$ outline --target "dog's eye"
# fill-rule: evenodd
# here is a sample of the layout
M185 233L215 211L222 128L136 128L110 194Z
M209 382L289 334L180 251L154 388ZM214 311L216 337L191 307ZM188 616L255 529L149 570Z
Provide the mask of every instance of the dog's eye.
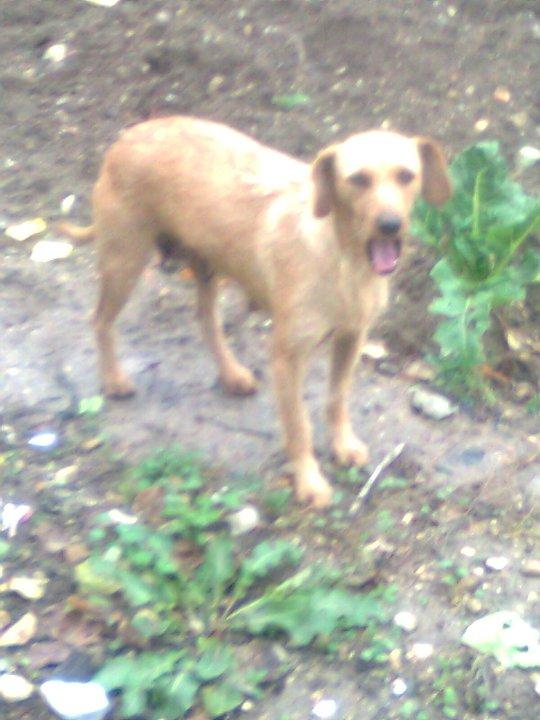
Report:
M399 184L403 185L407 185L411 183L415 178L415 174L411 171L405 168L402 168L397 171L396 177Z
M370 175L366 172L360 171L348 177L348 181L358 187L365 188L369 188L372 183L372 179Z

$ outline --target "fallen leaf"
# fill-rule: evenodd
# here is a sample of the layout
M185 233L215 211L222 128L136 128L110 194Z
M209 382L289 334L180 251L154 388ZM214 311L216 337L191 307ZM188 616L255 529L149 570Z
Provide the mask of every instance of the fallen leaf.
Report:
M3 588L16 593L25 599L36 600L43 598L48 580L46 577L34 576L36 577L14 577L4 584Z
M24 615L15 623L9 627L0 636L0 647L11 647L24 645L30 641L35 635L37 628L37 618L34 613L29 612Z
M63 643L58 641L46 641L48 642L33 643L28 650L26 657L30 668L34 670L41 669L45 667L58 665L64 662L69 656L71 651L69 647Z
M69 564L76 564L81 562L86 559L89 555L89 550L87 546L83 543L72 543L64 548L64 556L66 560Z

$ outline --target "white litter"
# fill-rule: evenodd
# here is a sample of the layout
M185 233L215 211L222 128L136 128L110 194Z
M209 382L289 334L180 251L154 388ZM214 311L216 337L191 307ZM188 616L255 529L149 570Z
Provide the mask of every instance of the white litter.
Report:
M40 693L50 708L65 720L102 720L110 708L110 703L104 688L96 682L72 682L60 680L50 680L43 683L40 687Z
M6 531L9 538L15 537L17 530L19 524L29 519L33 512L32 508L28 505L24 504L16 505L12 503L6 503L2 509L0 515L1 527L2 531Z
M486 559L485 562L486 567L494 571L500 571L504 569L509 563L509 559L503 556L494 556Z
M22 676L14 674L4 674L0 676L0 697L6 702L11 703L23 701L29 698L34 693L34 686Z
M55 446L58 441L58 437L56 433L51 431L44 431L34 434L28 441L28 445L34 448L41 449L49 449Z
M407 655L410 659L415 660L425 660L432 656L434 652L434 647L429 643L414 643L411 649Z
M132 525L138 523L138 518L134 515L129 514L119 509L111 509L108 513L108 517L113 523L123 525Z
M72 253L73 247L70 243L63 241L58 241L40 240L34 246L31 255L31 259L35 262L43 263L66 258Z
M76 196L74 194L70 194L63 199L60 204L60 207L62 214L67 215L70 213L73 207L76 200Z
M115 6L121 0L86 0L88 3L99 6L107 8L111 8Z
M19 242L22 242L31 238L45 231L47 226L45 222L42 218L34 218L34 219L21 222L10 226L6 228L5 233L7 236Z
M540 632L525 621L514 611L499 611L485 616L477 620L467 627L462 637L463 643L483 653L492 654L504 668L510 667L533 668L540 667Z

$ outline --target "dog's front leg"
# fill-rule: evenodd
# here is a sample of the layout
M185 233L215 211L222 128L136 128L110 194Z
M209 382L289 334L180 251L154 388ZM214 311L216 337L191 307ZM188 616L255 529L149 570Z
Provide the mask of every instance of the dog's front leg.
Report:
M368 450L365 444L356 437L351 426L348 408L348 397L355 369L364 339L364 333L341 335L333 341L328 406L328 420L330 427L332 450L337 462L342 465L353 465L361 467L367 463L368 457Z
M317 509L323 508L330 504L332 493L330 485L322 474L313 452L311 425L302 395L302 388L306 365L306 350L292 347L275 332L272 349L272 369L278 408L283 428L286 450L293 467L295 490L299 500L310 504Z

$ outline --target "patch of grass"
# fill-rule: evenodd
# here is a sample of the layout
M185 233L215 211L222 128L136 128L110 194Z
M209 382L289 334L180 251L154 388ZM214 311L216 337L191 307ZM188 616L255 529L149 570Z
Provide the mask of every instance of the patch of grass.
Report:
M341 571L317 563L303 564L303 549L297 544L281 539L260 541L248 551L243 551L238 540L230 536L226 514L242 500L231 491L209 494L204 491L205 475L198 459L175 449L162 451L142 463L133 473L137 503L144 499L152 506L149 521L114 525L106 514L98 518L89 538L93 548L91 556L75 569L80 592L101 610L120 619L124 637L133 637L133 647L116 648L119 652L107 661L96 677L107 689L121 691L123 718L143 717L175 720L188 714L193 707L202 707L209 718L218 717L240 706L246 698L257 699L264 690L266 671L248 672L240 668L235 647L240 641L261 636L273 638L300 649L314 643L320 649L335 650L351 628L377 627L386 620L386 609L390 596L387 588L378 588L362 593L347 589Z
M533 245L526 246L527 237L540 230L540 200L527 196L520 185L512 180L497 142L487 141L469 147L456 157L450 169L454 185L454 196L442 208L434 208L422 201L418 202L414 216L413 231L436 251L438 259L431 273L440 294L429 307L432 313L442 317L437 327L434 338L439 347L439 354L431 358L438 372L440 382L451 391L464 398L481 398L488 401L494 397L483 371L490 361L483 339L490 328L494 310L525 299L527 286L540 282L540 253Z

